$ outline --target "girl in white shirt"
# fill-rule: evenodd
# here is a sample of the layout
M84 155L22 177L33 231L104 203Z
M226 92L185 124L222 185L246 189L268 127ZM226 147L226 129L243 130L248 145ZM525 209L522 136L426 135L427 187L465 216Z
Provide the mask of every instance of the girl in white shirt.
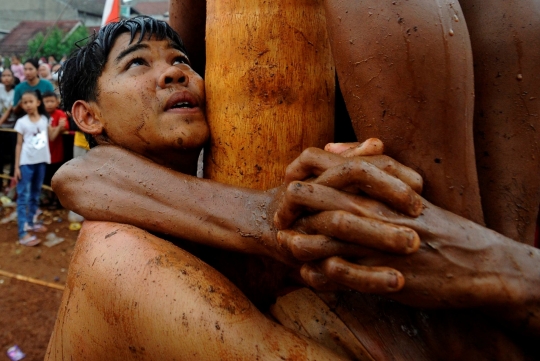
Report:
M17 182L17 208L19 243L26 246L35 246L41 241L34 235L30 235L26 231L45 232L47 228L40 224L34 224L33 220L38 208L41 188L45 174L46 164L50 163L50 153L48 143L48 117L39 91L28 91L21 96L21 106L27 114L16 121L14 129L18 132L16 150L14 175Z

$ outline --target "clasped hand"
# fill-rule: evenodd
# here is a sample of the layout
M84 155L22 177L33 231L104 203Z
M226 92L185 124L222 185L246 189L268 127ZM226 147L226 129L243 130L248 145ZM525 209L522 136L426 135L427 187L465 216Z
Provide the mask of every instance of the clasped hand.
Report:
M349 262L338 256L343 256L352 259L366 257L376 251L404 255L416 252L420 245L419 236L412 228L387 222L399 214L417 218L423 210L422 199L418 194L422 189L422 179L415 171L383 155L383 143L376 139L370 139L360 145L348 145L344 151L337 149L338 155L315 148L306 149L287 169L285 178L286 190L275 214L274 221L278 229L277 238L279 245L300 262L306 262L301 269L301 275L308 284L320 290L351 289L363 292L378 293L397 292L404 286L404 276L398 270L384 266L380 267L366 266Z
M339 148L346 145L330 145L332 151L339 155L312 148L305 151L287 169L285 181L288 186L282 201L277 208L274 220L277 229L277 240L282 249L301 263L300 273L305 283L319 290L335 290L346 289L385 295L403 303L418 307L503 307L533 303L536 298L530 291L531 285L538 284L537 279L528 269L535 267L530 263L540 256L538 250L516 242L478 224L433 205L421 197L422 179L416 172L381 154L383 145L379 140L371 139L344 152Z

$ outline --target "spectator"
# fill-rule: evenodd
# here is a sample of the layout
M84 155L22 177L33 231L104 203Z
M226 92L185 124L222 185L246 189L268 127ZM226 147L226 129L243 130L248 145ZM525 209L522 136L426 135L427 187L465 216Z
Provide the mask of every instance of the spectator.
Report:
M52 79L51 70L50 65L46 63L42 63L41 65L40 63L38 70L38 74L41 79L45 79L51 81Z
M15 118L11 111L13 103L14 92L15 84L15 78L13 73L10 69L6 68L3 72L2 70L0 89L0 127L5 128L13 128L16 119Z
M38 69L39 65L37 59L28 59L24 64L24 72L26 80L15 87L15 91L13 103L17 114L20 110L19 103L21 99L22 94L28 91L32 91L39 90L42 95L47 92L54 91L53 86L49 80L38 78Z
M64 151L62 134L64 131L69 129L69 125L66 113L63 110L59 109L59 100L57 94L54 92L48 92L43 94L43 100L46 110L50 117L49 124L49 147L51 158L51 163L47 165L44 183L45 184L50 186L52 177L64 162ZM57 197L53 194L50 200L50 205L54 207L57 202Z
M51 82L53 85L54 90L57 95L59 95L59 88L58 83L59 73L61 66L61 64L57 63L53 65L51 71L51 78L52 76Z
M15 129L18 133L17 138L15 165L15 178L17 182L17 208L19 243L26 246L34 246L40 243L36 236L28 234L27 231L44 232L48 229L40 224L34 224L34 216L38 209L38 203L46 169L46 164L50 163L50 154L48 140L48 125L47 114L39 92L30 90L23 93L21 99L21 106L27 114L16 121Z
M0 88L0 129L9 129L14 127L16 119L16 117L12 110L15 82L15 78L11 69L7 68L2 72ZM13 176L14 172L14 157L15 153L16 137L13 132L3 131L0 130L0 158L2 168L0 171L2 173L4 164L9 163L10 165L10 175Z
M15 55L14 54L11 58L11 69L15 77L17 77L21 82L26 80L25 79L24 67L21 63L19 58Z

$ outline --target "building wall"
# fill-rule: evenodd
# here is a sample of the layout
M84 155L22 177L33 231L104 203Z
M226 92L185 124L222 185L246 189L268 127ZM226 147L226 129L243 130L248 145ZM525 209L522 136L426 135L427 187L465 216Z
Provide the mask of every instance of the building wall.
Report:
M98 25L101 19L96 20L94 16L81 16L75 8L65 5L70 2L66 0L0 0L0 29L5 30L10 30L16 26L19 22L26 20L57 20L60 14L64 9L61 20L81 20L87 26Z

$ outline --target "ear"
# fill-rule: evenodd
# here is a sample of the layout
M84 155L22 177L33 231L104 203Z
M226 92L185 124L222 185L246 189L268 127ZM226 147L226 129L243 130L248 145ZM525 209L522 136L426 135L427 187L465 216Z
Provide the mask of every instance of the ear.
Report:
M77 125L84 133L88 133L94 135L99 135L103 133L103 125L99 119L96 115L97 111L95 104L86 102L86 101L79 100L74 103L72 110L72 115L73 119Z

